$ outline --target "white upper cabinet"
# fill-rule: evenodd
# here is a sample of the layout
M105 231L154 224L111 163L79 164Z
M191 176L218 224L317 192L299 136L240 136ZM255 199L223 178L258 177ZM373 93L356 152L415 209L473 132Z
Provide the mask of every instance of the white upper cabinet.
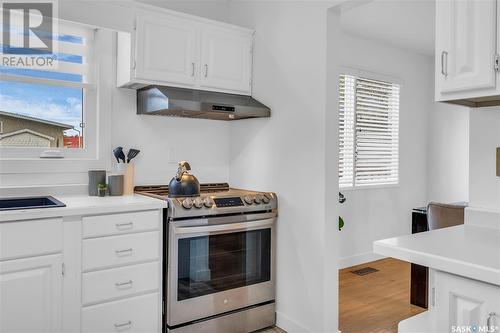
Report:
M208 27L201 32L201 87L237 90L243 92L250 92L251 88L252 40L252 34L248 32L233 31L229 29Z
M166 15L164 16L138 16L136 24L136 44L135 77L147 80L164 81L190 86L195 85L196 39L196 29L191 22L174 16Z
M167 10L161 10L157 13L142 11L137 14L134 30L132 34L118 32L117 45L117 83L118 87L139 88L152 84L251 95L251 87L253 31L239 27Z
M436 101L454 101L463 104L473 106L481 102L497 100L500 91L496 66L497 56L497 39L499 35L497 31L497 5L496 0L462 0L458 1L450 0L437 0L436 5L436 54L435 58L436 78Z

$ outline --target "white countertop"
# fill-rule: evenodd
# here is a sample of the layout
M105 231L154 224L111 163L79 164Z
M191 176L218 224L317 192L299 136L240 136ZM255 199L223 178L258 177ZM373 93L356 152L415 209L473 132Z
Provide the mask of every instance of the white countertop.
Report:
M436 230L375 241L373 247L375 253L399 259L458 275L494 284L500 286L500 230L472 225L462 225Z
M34 209L15 210L5 211L0 211L0 222L53 217L88 215L96 215L108 213L119 213L132 211L156 209L166 208L168 204L164 201L136 194L124 196L114 196L100 197L84 195L75 195L69 196L61 195L52 196L56 199L66 204L66 207L61 207Z

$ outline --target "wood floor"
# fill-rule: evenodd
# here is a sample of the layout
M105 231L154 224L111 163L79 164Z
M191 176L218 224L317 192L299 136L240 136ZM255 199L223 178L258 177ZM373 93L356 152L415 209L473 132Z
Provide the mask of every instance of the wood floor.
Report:
M339 275L339 328L342 333L397 333L397 326L398 322L409 317L425 311L425 309L409 304L410 264L396 259L388 258L340 270ZM368 266L380 270L364 276L359 276L350 272L353 270L363 268Z

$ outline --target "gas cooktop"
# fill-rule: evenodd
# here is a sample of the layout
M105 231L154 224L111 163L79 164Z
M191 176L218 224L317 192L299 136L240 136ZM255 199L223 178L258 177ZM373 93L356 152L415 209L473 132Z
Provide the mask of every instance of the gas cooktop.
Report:
M275 193L269 192L262 192L231 188L227 183L205 183L200 185L200 195L195 197L180 197L172 198L168 197L168 185L135 186L135 193L148 196L167 201L168 203L168 214L169 218L180 218L219 215L259 212L277 210L277 198Z

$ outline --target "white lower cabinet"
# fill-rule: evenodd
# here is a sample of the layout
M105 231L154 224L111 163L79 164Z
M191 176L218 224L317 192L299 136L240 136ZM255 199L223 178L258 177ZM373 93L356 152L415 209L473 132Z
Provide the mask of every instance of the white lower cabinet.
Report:
M158 259L159 255L159 233L155 231L115 236L105 237L101 237L93 239L86 239L83 241L82 256L83 270L106 268L143 261Z
M438 271L436 273L435 285L436 301L435 307L437 322L437 332L485 332L486 325L496 326L500 326L500 287L486 283Z
M29 220L0 222L0 333L60 333L87 332L97 333L122 332L160 333L162 308L161 295L161 209L126 212L127 206L123 205L123 213L92 216L74 216Z
M11 260L0 262L0 333L29 332L41 332L52 333L61 332L62 316L62 266L63 258L62 253L22 259Z
M93 272L84 273L82 281L82 304L95 303L110 300L121 297L128 296L147 291L157 290L159 286L159 263L156 261L154 262L117 268Z
M161 214L157 211L145 211L126 214L114 214L99 216L87 217L83 218L82 241L82 267L81 331L90 333L107 332L159 333L161 329L161 280L161 264L159 259L162 252L161 247Z
M158 312L159 296L158 292L130 298L106 303L87 307L82 310L82 333L110 332L145 333L156 333L160 331L159 322L159 310Z

